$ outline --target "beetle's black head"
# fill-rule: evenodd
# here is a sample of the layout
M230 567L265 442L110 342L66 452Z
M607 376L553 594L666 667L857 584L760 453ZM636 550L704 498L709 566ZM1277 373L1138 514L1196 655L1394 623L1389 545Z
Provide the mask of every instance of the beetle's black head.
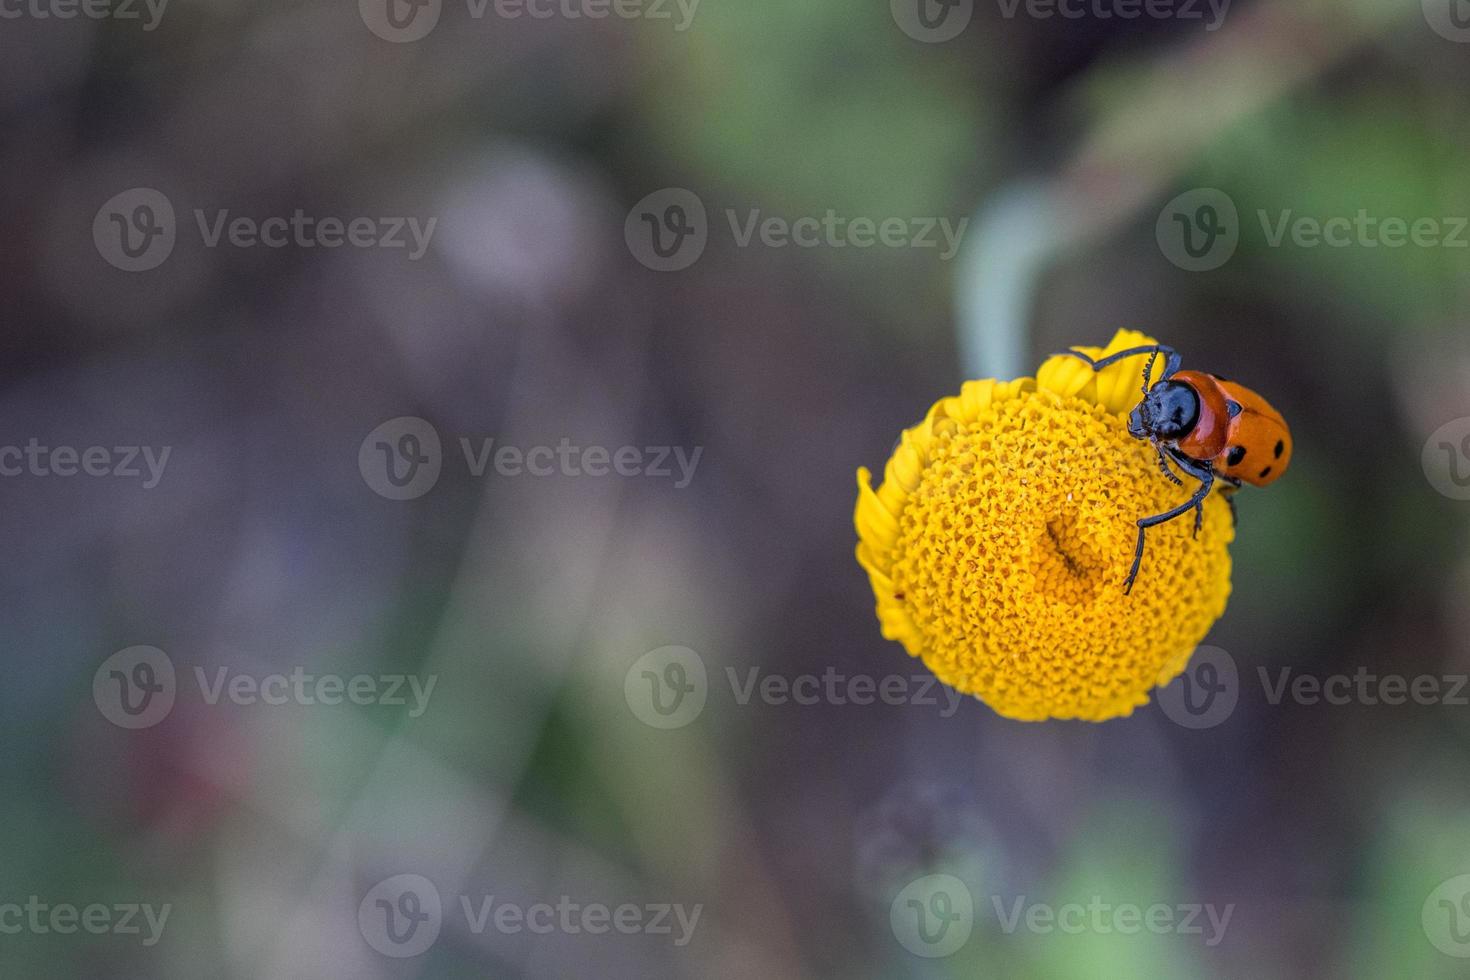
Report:
M1130 434L1137 438L1155 441L1168 441L1184 438L1193 429L1199 418L1200 406L1199 397L1192 387L1182 382L1169 380L1161 382L1153 386L1138 405L1130 413L1128 427Z

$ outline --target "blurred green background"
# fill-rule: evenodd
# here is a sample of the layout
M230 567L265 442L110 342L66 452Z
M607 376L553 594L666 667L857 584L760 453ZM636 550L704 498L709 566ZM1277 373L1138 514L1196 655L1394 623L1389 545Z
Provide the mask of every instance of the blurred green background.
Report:
M1022 3L705 0L694 8L543 5L546 18L443 0L432 32L406 41L401 2L173 0L157 19L64 17L40 0L0 12L0 319L5 325L2 445L171 447L160 482L20 472L0 478L5 535L0 977L1044 978L1464 976L1470 948L1469 704L1273 703L1259 673L1460 678L1470 671L1467 473L1470 437L1470 25L1464 0L1173 4L1126 17L1127 0L1057 8ZM1048 351L1105 341L1121 326L1156 334L1198 366L1257 387L1291 420L1297 453L1288 478L1242 498L1231 607L1208 639L1238 667L1239 701L1226 719L1191 730L1151 705L1107 725L1008 723L980 703L804 704L738 696L729 677L919 677L920 667L879 635L867 580L852 558L853 471L882 465L897 433L968 377L1031 372ZM194 214L423 217L437 222L423 257L387 247L209 247ZM693 477L472 474L459 440L503 446L699 447ZM395 704L207 703L194 679L226 674L408 675L437 682L420 715ZM731 220L824 216L967 223L962 247L742 244ZM470 909L493 903L699 908L693 931L476 928ZM442 440L442 473L423 496L389 500L358 459L382 422L421 418ZM93 230L117 195L145 186L173 203L177 241L158 267L129 273ZM1225 930L1124 933L1110 917L1073 931L1006 925L1015 904L1231 909ZM177 672L174 708L147 728L114 723L104 660L138 644L159 648ZM427 880L442 900L437 939L412 957L383 953L374 888L403 874ZM636 704L645 656L675 645L707 668L704 710L668 729ZM707 242L682 269L651 269L640 202L670 187L699 199ZM972 898L968 940L942 957L903 924L910 882L952 874ZM1182 269L1170 203L1200 188L1231 202L1236 245ZM1391 247L1354 229L1342 247L1274 233L1281 220L1353 218L1433 219L1444 241ZM57 930L15 911L34 897L47 905L170 908L160 935Z

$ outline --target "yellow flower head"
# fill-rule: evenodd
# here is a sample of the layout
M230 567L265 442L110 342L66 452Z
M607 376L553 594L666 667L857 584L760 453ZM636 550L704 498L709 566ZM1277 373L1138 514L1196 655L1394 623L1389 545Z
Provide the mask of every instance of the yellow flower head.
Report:
M1165 480L1151 445L1128 435L1125 416L1141 398L1142 354L1097 372L1076 357L1052 357L1032 379L971 381L933 406L922 422L904 432L875 492L868 469L858 470L857 558L870 577L884 637L899 641L943 681L1013 719L1073 718L1098 721L1122 715L1147 702L1149 690L1174 678L1224 609L1229 595L1233 525L1226 502L1213 492L1206 500L1197 539L1192 515L1149 529L1143 564L1130 595L1123 587L1134 552L1138 519L1180 505L1193 490ZM1078 348L1096 359L1117 350L1156 343L1138 332L1120 330L1106 348Z

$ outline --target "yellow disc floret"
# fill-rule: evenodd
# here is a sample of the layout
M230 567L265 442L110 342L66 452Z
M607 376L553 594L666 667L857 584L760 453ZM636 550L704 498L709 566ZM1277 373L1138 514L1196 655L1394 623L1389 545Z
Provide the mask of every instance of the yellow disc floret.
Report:
M1231 516L1218 493L1207 497L1197 538L1192 513L1149 530L1144 563L1130 595L1122 591L1134 550L1138 518L1168 510L1188 498L1193 486L1178 487L1162 476L1153 447L1128 435L1124 416L1139 399L1144 356L1096 372L1076 358L1054 358L1043 365L1036 379L968 382L959 395L938 402L920 425L905 431L875 492L867 469L859 470L858 559L869 574L884 635L900 642L941 680L1014 719L1076 718L1096 721L1127 714L1147 700L1150 689L1175 677L1223 610L1230 590ZM1080 348L1093 356L1155 342L1137 332L1121 331L1107 348Z

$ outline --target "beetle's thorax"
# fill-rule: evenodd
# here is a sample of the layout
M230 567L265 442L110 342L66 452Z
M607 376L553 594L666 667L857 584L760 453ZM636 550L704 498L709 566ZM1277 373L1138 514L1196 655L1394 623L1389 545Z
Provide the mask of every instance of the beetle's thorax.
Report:
M1178 439L1177 449L1189 457L1200 460L1212 460L1225 450L1229 436L1231 417L1228 399L1218 380L1207 373L1185 370L1177 373L1170 381L1189 388L1195 395L1198 405L1198 414L1194 425Z

